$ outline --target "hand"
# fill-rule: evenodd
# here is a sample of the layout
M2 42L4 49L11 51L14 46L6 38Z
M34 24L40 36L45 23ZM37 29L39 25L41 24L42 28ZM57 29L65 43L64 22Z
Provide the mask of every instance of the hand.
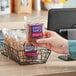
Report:
M50 49L50 50L60 54L68 54L68 40L65 39L59 35L55 32L51 31L45 31L44 36L44 38L40 39L39 38L36 42L38 43L35 43L36 46L43 47Z

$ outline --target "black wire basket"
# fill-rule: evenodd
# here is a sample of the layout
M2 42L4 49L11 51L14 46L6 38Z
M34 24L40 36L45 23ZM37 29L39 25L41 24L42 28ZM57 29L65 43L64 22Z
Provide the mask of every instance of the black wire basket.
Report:
M31 55L32 57L30 59L26 58L27 54L25 56L25 50L17 50L9 46L3 42L1 42L3 48L4 48L2 52L2 54L7 57L8 57L16 62L21 65L35 64L42 64L46 63L51 53L52 52L48 49L38 49L37 54L35 57L32 53Z

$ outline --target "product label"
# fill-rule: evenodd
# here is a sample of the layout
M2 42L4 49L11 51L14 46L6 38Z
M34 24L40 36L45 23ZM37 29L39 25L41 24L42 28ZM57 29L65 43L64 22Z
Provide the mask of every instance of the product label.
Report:
M37 47L33 45L29 44L28 45L27 43L25 52L26 58L37 59Z
M43 37L43 35L42 24L38 25L32 25L31 28L32 34L32 38L39 38Z
M25 51L37 51L37 47L31 44L27 44L25 49L27 50Z
M26 51L25 54L27 59L37 59L37 51Z

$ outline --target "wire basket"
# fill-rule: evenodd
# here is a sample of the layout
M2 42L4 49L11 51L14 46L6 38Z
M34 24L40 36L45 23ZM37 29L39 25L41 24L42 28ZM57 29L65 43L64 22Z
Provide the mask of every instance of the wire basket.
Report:
M27 54L25 56L25 50L17 50L9 46L3 42L1 42L2 46L4 49L2 52L3 55L8 57L16 62L21 65L35 64L41 64L46 63L48 59L51 52L49 49L38 49L37 51L37 55L35 57L32 53L31 56L33 56L29 59L26 58ZM33 59L33 57L34 57L34 58Z

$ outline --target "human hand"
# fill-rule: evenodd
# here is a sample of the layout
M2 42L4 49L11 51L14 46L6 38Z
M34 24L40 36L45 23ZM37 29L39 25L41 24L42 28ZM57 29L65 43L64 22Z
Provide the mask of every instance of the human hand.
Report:
M39 38L36 42L38 43L35 43L36 46L43 47L50 49L50 50L60 54L68 54L68 40L65 39L56 33L57 32L51 31L45 31L44 36L44 38L40 39Z

